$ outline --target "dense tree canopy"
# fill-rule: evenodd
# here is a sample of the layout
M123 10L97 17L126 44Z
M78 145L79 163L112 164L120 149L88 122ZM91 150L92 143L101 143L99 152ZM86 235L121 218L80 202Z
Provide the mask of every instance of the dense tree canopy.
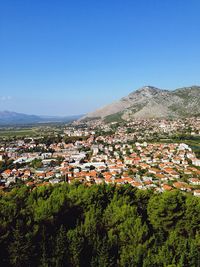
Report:
M56 267L69 266L115 267L142 266L146 267L159 266L166 266L195 267L200 265L200 199L177 191L156 194L150 191L143 191L137 190L128 185L119 187L103 185L87 187L79 184L63 184L54 186L41 186L31 190L26 187L16 188L9 192L2 192L0 196L0 266L49 266Z

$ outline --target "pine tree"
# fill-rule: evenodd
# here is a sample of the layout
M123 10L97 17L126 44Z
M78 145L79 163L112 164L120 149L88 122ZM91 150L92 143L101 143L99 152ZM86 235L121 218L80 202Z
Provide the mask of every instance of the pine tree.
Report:
M60 227L55 238L55 245L53 249L54 251L54 260L53 258L54 266L57 267L61 267L66 266L66 262L67 244L67 240L66 231L63 225Z
M10 241L9 249L10 263L11 265L16 267L27 266L31 266L31 253L33 250L33 248L31 242L31 238L30 234L24 233L19 221L17 221L16 227L17 228L13 229L11 243Z

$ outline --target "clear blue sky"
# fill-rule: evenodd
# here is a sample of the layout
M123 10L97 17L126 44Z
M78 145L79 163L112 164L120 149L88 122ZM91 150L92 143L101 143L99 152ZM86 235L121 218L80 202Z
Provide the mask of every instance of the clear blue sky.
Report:
M86 113L117 99L144 85L153 85L161 88L172 89L183 86L200 84L200 0L195 0L98 0L0 0L0 110L9 110L31 114L58 115L65 115Z

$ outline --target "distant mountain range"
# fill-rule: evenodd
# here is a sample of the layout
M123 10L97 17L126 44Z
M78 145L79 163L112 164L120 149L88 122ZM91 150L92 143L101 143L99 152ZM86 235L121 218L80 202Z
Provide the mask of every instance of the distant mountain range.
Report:
M62 117L56 116L43 116L31 115L9 111L0 111L0 125L5 125L24 124L42 123L59 122L71 122L78 119L84 115L78 115Z
M196 116L200 115L200 87L196 86L186 87L174 90L173 91L160 89L152 86L145 86L135 91L115 102L97 110L88 114L81 119L88 120L100 118L108 122L124 120L130 120L136 118L174 118Z

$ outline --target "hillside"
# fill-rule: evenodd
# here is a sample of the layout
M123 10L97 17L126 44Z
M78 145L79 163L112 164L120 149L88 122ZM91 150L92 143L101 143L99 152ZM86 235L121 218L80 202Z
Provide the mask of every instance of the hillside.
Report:
M18 113L10 111L1 111L0 114L0 125L9 124L17 124L36 123L40 121L41 120L39 116L33 115L29 115L21 113Z
M151 191L138 190L128 185L118 187L104 184L99 186L95 185L88 187L76 184L53 186L40 186L31 191L27 186L14 189L10 192L0 194L1 215L0 220L1 229L0 236L0 266L15 267L27 266L32 267L45 266L54 267L117 267L136 266L147 267L160 267L164 266L173 267L199 267L199 229L200 219L199 215L200 199L196 197L178 191L166 192L162 194L155 194Z
M26 124L40 123L59 122L71 122L80 118L83 115L75 115L63 117L55 116L45 116L31 115L9 111L0 111L0 125L7 125Z
M145 86L131 93L127 96L120 99L120 100L113 103L88 114L83 119L96 118L102 118L108 121L125 120L129 120L135 118L165 118L175 117L173 118L193 116L200 114L200 87L196 86L180 88L173 91L160 89L155 87L149 86Z

